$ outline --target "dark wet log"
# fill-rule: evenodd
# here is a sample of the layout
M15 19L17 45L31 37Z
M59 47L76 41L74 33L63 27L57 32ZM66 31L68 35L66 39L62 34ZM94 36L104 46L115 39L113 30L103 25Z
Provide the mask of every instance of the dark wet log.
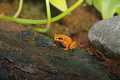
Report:
M112 80L108 77L110 76L106 71L99 61L97 61L95 57L89 55L89 53L88 53L83 50L79 49L64 51L64 49L56 46L53 46L54 42L53 44L51 39L44 35L40 34L39 33L34 35L33 33L29 32L24 32L18 33L14 32L2 31L1 29L0 34L0 79L9 80ZM39 45L36 44L38 43Z

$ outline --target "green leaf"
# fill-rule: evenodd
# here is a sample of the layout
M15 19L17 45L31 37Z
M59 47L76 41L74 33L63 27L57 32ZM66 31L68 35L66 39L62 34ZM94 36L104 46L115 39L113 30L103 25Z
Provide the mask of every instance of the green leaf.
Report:
M97 10L102 14L103 19L107 19L110 18L116 13L120 15L120 0L92 0L92 3Z
M54 6L61 11L63 11L67 10L67 5L66 0L50 0L50 3Z
M120 8L119 6L116 10L116 13L120 15Z
M92 1L94 0L86 0L84 1L90 5L92 5Z

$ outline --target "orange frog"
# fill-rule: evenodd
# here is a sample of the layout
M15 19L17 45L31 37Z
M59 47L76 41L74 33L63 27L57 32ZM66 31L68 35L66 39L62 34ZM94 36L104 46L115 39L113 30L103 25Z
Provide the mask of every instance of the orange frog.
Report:
M70 39L72 38L66 35L60 34L55 34L54 39L56 42L60 42L65 48L63 49L66 50L73 49L77 47L77 45L76 41L75 41L72 39Z

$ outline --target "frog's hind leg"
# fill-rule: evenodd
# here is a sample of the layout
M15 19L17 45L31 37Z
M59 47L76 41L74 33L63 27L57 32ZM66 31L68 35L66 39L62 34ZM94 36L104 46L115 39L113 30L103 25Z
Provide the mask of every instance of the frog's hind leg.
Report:
M69 49L73 49L77 47L77 43L75 41L73 42L72 43L69 47Z

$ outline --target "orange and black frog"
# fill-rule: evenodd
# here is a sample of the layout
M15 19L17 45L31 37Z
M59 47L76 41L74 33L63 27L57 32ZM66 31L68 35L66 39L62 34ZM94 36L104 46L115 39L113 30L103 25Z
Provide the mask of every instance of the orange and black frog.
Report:
M62 34L55 34L54 37L55 42L59 42L60 43L65 47L64 50L66 50L73 49L77 47L77 45L76 41L75 41L70 37L66 35Z

